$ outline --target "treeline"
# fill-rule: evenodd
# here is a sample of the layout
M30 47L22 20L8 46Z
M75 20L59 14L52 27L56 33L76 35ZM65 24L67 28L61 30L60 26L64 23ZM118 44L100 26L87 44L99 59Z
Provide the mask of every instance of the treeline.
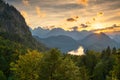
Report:
M115 49L117 48L110 49L110 47L109 47L100 53L92 51L87 50L85 53L85 55L79 56L70 55L66 54L62 54L59 50L55 49L49 50L51 51L40 52L33 50L28 49L18 43L5 39L2 37L0 37L0 80L120 80L120 50Z

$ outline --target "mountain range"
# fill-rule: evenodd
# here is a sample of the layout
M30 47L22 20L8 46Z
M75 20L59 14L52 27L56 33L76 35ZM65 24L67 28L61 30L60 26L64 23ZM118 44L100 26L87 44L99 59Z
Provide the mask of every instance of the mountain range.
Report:
M45 29L38 27L38 28L33 29L35 30L31 30L33 36L35 36L35 38L39 41L40 41L47 46L51 48L51 47L53 48L57 48L61 50L63 52L67 52L72 50L76 50L79 46L83 46L85 50L90 50L101 51L108 47L108 46L112 48L114 47L119 48L120 48L120 40L119 33L115 34L115 32L113 35L109 34L101 33L97 34L99 33L94 33L90 31L79 31L81 32L74 30L76 31L66 31L63 29L59 28L55 28L51 30Z
M92 32L84 30L80 32L76 31L77 30L71 31L65 31L64 29L60 28L55 28L51 30L40 28L42 27L38 27L38 28L33 29L35 30L31 30L33 37L34 35L40 37L41 38L45 38L53 36L57 36L62 35L68 36L76 40L80 40L87 36L88 35L92 33Z

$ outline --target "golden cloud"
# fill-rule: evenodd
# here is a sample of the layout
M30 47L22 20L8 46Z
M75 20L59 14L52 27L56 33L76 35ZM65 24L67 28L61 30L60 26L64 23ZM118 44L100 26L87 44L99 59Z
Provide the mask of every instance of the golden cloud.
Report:
M72 22L76 21L77 20L73 18L69 18L65 21Z
M88 4L88 0L77 0L77 3L80 4L87 6Z
M103 16L105 14L103 12L99 12L98 11L97 16Z
M79 27L77 26L73 26L75 27L68 28L73 31L78 31Z
M22 2L25 6L29 6L30 4L29 5L29 0L22 0Z
M120 26L119 26L115 24L113 26L100 29L97 29L91 31L98 33L101 32L111 32L120 31Z
M93 21L96 21L96 18L93 18Z
M36 12L39 17L42 18L46 17L46 14L45 13L41 11L40 7L36 6Z
M81 24L82 29L83 28L87 28L89 26L85 24Z

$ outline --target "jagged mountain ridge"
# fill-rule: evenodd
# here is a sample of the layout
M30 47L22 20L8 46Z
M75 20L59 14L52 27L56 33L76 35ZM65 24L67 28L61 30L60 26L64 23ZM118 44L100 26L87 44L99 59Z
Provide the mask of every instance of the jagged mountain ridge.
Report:
M37 27L39 28L36 28L31 31L33 36L37 36L41 38L45 38L53 36L57 36L62 35L68 36L76 40L82 39L88 35L92 33L93 32L85 31L85 30L80 32L78 31L65 31L64 29L60 28L55 28L51 30L40 28L42 27Z

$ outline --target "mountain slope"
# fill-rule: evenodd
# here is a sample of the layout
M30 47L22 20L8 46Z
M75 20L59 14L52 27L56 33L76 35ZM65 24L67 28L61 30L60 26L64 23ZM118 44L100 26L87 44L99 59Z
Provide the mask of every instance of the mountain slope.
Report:
M43 50L45 48L43 44L41 44L35 40L32 36L30 30L29 32L29 28L26 23L24 18L23 17L20 13L19 11L18 11L12 6L6 3L5 3L1 0L0 1L0 36L4 37L5 39L9 39L9 40L17 42L23 45L24 45L29 48Z
M117 43L105 34L103 33L98 34L92 33L94 34L91 34L86 37L82 40L77 41L83 46L84 46L85 49L96 50L96 51L100 51L108 47L109 45L112 49L114 47L118 47Z
M48 47L53 48L57 48L61 50L63 52L68 52L68 51L77 49L79 46L80 45L76 42L78 41L76 41L70 37L62 35L58 36L53 36L46 38L43 39L38 37L35 37L37 40L42 42L48 46Z
M115 35L113 39L120 44L120 35Z
M108 37L109 36L114 40L120 45L120 31L116 31L118 32L107 33Z

